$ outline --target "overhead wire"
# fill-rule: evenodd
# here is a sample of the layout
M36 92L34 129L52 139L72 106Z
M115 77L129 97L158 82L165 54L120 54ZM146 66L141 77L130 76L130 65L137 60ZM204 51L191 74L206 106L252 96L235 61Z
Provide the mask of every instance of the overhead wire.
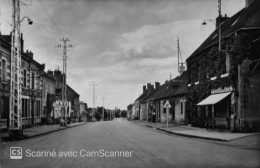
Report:
M30 14L27 12L30 12L35 21L36 20L39 22L35 22L33 23L36 24L37 27L38 25L40 31L42 28L47 34L51 40L52 39L56 44L57 42L57 41L54 37L48 30L44 24L40 21L41 20L37 18L35 14L31 11L29 7L26 6L26 8L22 6L22 7L27 14ZM41 25L39 27L38 23Z
M41 1L38 1L39 3L43 8L43 9L47 15L54 26L58 29L59 33L63 34L61 35L64 36L64 33L53 19L53 17L51 17L47 9Z

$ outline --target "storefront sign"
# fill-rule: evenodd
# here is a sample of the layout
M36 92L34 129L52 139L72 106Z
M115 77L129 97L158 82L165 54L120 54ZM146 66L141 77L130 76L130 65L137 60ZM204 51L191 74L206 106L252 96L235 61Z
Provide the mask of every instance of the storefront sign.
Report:
M234 90L232 86L228 87L227 87L215 89L211 91L211 94L222 93L226 92L230 92Z

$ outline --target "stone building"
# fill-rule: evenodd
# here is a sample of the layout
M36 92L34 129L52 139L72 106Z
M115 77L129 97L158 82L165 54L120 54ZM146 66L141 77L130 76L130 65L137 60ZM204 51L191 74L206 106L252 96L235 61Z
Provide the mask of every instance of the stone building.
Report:
M48 118L49 117L50 117L53 110L52 106L53 104L56 100L56 82L54 78L52 76L54 75L49 72L50 73L43 72L43 92L42 96L43 104L43 116Z
M69 101L70 107L69 112L70 110L70 117L78 118L80 115L80 108L79 99L80 95L68 85L66 85L66 93L67 101ZM54 76L51 76L55 79L56 97L57 100L62 100L62 87L63 75L61 71L60 70L56 70L52 71L49 70L47 73L51 75L51 74Z
M260 83L259 76L259 63L260 45L259 41L260 35L260 1L247 0L246 7L231 17L217 18L216 30L201 44L187 60L188 84L186 107L189 122L195 126L204 126L206 117L211 119L215 128L221 129L225 129L233 131L249 131L259 129L260 118L259 109L260 101L259 87ZM219 39L219 28L221 31L220 41Z
M23 37L21 34L21 57L22 61L21 68L22 66L21 72L22 76L21 80L22 90L22 119L24 127L32 125L41 123L42 113L42 80L43 80L42 76L45 66L45 65L39 63L33 59L33 52L29 51L24 52L23 43ZM0 118L1 127L8 127L9 113L10 84L11 60L11 35L0 35L0 77L0 100L1 98L0 104L0 108L1 120Z

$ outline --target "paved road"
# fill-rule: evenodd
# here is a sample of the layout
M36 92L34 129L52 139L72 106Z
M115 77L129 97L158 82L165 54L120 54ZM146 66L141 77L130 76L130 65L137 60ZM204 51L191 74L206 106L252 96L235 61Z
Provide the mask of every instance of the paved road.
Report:
M56 167L75 167L97 168L101 167L108 168L121 168L125 167L142 168L186 167L259 167L260 150L252 148L244 148L237 145L232 145L204 140L190 138L167 134L154 129L138 125L132 122L120 120L109 121L90 123L49 134L35 138L25 140L18 142L1 143L1 168L6 167ZM18 146L23 148L23 158L20 160L11 160L9 154L10 146ZM99 156L103 154L116 154L112 151L129 151L128 156L125 152L125 157L89 157L92 151L101 151ZM55 150L56 156L49 153L48 157L26 157L33 154L32 151L38 152L47 151L52 151ZM57 156L61 152L74 152L74 156L68 157L61 157ZM131 157L129 156L131 151Z

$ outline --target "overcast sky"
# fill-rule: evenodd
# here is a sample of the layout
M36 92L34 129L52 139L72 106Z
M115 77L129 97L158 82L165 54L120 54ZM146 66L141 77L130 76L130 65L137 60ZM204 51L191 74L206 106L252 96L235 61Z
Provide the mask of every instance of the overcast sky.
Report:
M179 37L182 57L184 62L192 53L214 29L215 25L210 23L206 26L201 25L204 19L215 19L218 14L218 0L40 0L34 0L30 6L21 5L21 17L28 16L33 20L34 24L29 26L26 22L23 22L21 30L24 35L25 43L25 49L31 50L34 54L35 61L46 64L46 70L62 69L61 51L54 46L61 43L60 38L67 37L71 40L70 43L76 46L68 52L69 59L68 64L68 84L76 91L80 94L80 100L87 102L90 107L93 102L92 88L90 85L94 81L97 83L96 90L97 97L96 102L96 106L103 106L102 98L104 97L105 108L113 108L116 106L122 109L126 109L126 106L133 102L142 92L142 86L147 83L154 83L156 80L162 84L168 79L171 73L173 78L177 76L177 37ZM9 34L11 30L11 5L9 5L9 0L0 0L1 18L1 34ZM222 13L231 16L240 10L245 6L245 0L222 0ZM25 3L30 4L30 0L21 0Z

